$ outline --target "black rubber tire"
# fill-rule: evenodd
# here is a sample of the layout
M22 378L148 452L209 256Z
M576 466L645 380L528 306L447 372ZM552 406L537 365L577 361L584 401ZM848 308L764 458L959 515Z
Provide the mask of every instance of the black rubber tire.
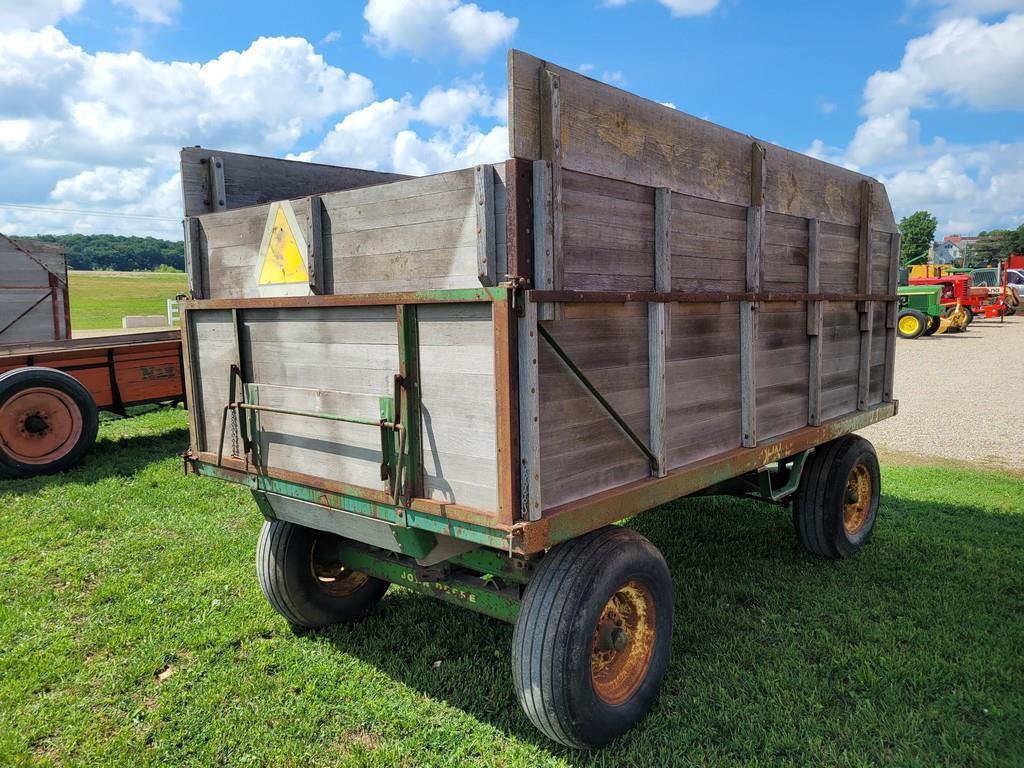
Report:
M359 574L366 581L346 595L330 594L313 573L313 553L317 546L339 539L336 535L279 520L263 522L258 541L256 559L258 580L264 595L271 606L294 626L310 629L320 628L360 618L379 602L389 587L389 582Z
M525 592L512 640L513 680L519 701L532 723L550 739L574 748L593 749L604 747L639 722L649 711L658 696L670 657L674 599L671 577L662 555L648 540L631 530L611 525L553 547L541 561ZM605 605L618 590L633 579L648 589L654 609L654 639L648 664L637 685L623 702L611 705L597 695L591 674L592 640Z
M936 316L928 316L926 327L922 335L925 336L930 336L936 333L940 326L940 318Z
M25 389L43 387L59 391L71 399L81 418L81 430L73 446L56 460L40 464L23 462L8 453L0 441L0 476L19 478L62 472L76 466L95 443L98 431L98 409L89 391L76 379L63 371L41 367L25 367L6 372L0 376L0 406Z
M913 309L905 309L899 312L897 323L897 328L898 334L901 338L912 339L916 339L922 335L927 325L927 320L924 314L917 310ZM907 316L913 316L918 322L917 330L911 333L906 333L901 329L899 320Z
M869 541L876 521L880 494L880 474L876 453L871 443L860 436L851 434L837 439L816 448L807 461L792 507L794 527L801 542L811 552L827 559L841 559L851 556ZM871 498L866 520L858 531L852 534L845 527L843 513L848 480L856 465L864 465L871 480Z
M967 320L966 318L965 328L969 326L973 321L975 317L975 313L971 307L964 306L963 309L966 314Z

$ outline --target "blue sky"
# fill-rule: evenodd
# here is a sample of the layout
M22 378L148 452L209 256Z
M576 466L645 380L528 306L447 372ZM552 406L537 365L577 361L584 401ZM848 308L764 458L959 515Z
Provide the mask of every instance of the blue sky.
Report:
M885 181L898 216L924 207L938 214L941 233L1020 225L1024 214L1024 0L867 0L861 3L730 0L591 0L587 2L504 2L500 0L359 0L281 3L174 0L0 0L0 205L0 231L19 234L54 231L137 233L180 236L176 151L189 144L424 174L505 158L505 49L513 46L712 121L869 173Z

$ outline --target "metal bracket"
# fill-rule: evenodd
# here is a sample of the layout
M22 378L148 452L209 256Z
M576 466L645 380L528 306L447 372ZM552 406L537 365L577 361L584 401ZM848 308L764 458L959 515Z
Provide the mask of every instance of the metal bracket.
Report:
M807 458L813 452L813 448L795 455L786 483L781 488L773 489L771 485L771 478L772 472L766 468L762 468L758 473L761 496L768 500L775 502L782 502L796 491L799 485Z
M547 342L556 354L625 434L634 444L649 460L654 471L658 472L660 466L658 458L641 438L636 434L625 420L612 406L563 349L558 344L547 329L539 322L537 327L540 334Z

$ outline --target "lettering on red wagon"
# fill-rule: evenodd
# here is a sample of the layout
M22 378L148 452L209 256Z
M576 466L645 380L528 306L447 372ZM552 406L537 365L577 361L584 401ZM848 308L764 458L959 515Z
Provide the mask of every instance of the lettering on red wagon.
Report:
M165 365L163 366L141 366L141 378L144 380L160 380L173 379L177 377L176 367L172 365Z

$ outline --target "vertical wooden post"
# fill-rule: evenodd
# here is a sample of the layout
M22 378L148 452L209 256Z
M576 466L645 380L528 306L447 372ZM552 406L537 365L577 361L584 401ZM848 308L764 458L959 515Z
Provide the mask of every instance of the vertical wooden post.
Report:
M542 513L540 455L539 391L538 304L524 299L523 314L519 319L518 336L519 398L519 435L522 517L527 520L540 520Z
M477 165L475 169L474 178L476 222L476 240L478 275L482 285L493 286L498 283L497 272L495 229L494 176L493 169L488 165Z
M324 265L323 226L322 222L323 208L320 195L314 195L307 198L306 228L307 260L310 288L315 295L324 295Z
M822 347L823 343L822 334L824 306L825 302L814 300L807 303L807 331L809 338L809 379L808 402L808 425L818 426L821 422ZM808 248L807 291L813 295L820 291L820 224L817 218L808 220Z
M538 159L533 166L534 266L533 286L539 290L554 290L554 279L553 206L551 181L552 167L550 162ZM541 319L548 320L553 319L550 305L542 305L539 310Z
M184 241L185 263L188 280L189 291L193 299L202 299L206 297L203 281L201 251L201 239L200 222L198 217L186 217L184 221Z
M511 524L521 517L521 489L518 438L518 416L517 317L511 306L512 290L504 292L491 303L494 332L494 369L497 416L497 451L498 511L502 521Z
M650 449L657 459L656 477L664 477L667 473L667 452L666 423L667 405L666 378L667 356L670 338L672 304L665 302L648 302ZM654 263L655 290L659 292L671 292L671 252L670 243L671 221L671 190L666 188L656 188L654 200L654 220L655 224Z
M898 311L898 300L886 302L886 351L882 398L884 402L893 402L894 368L896 340L896 327ZM900 258L900 236L897 232L890 235L890 241L888 281L886 292L891 295L896 294L898 289Z
M562 246L562 172L560 76L542 67L539 74L539 110L541 158L549 163L547 177L543 180L550 189L543 194L549 201L550 254L547 267L550 275L550 290L561 290L564 286L564 266ZM540 320L561 318L561 305L555 304L541 308ZM535 172L535 190L538 179ZM535 209L538 199L535 195Z
M871 354L873 327L874 301L867 300L858 303L860 338L858 389L857 406L858 410L867 410L870 397ZM872 183L864 179L861 184L860 229L858 260L858 294L872 294L872 256L870 227L872 204Z
M533 256L534 251L533 234L533 166L531 161L515 158L506 161L506 223L508 260L507 269L508 275L525 279L527 288L532 288L534 279Z
M756 403L756 356L759 306L757 301L742 301L739 306L740 312L740 353L742 446L753 447L757 445ZM765 216L764 205L766 178L765 173L766 151L763 146L755 142L752 146L751 179L751 203L748 208L746 246L746 292L756 293L761 291L763 270L763 247L765 231Z

